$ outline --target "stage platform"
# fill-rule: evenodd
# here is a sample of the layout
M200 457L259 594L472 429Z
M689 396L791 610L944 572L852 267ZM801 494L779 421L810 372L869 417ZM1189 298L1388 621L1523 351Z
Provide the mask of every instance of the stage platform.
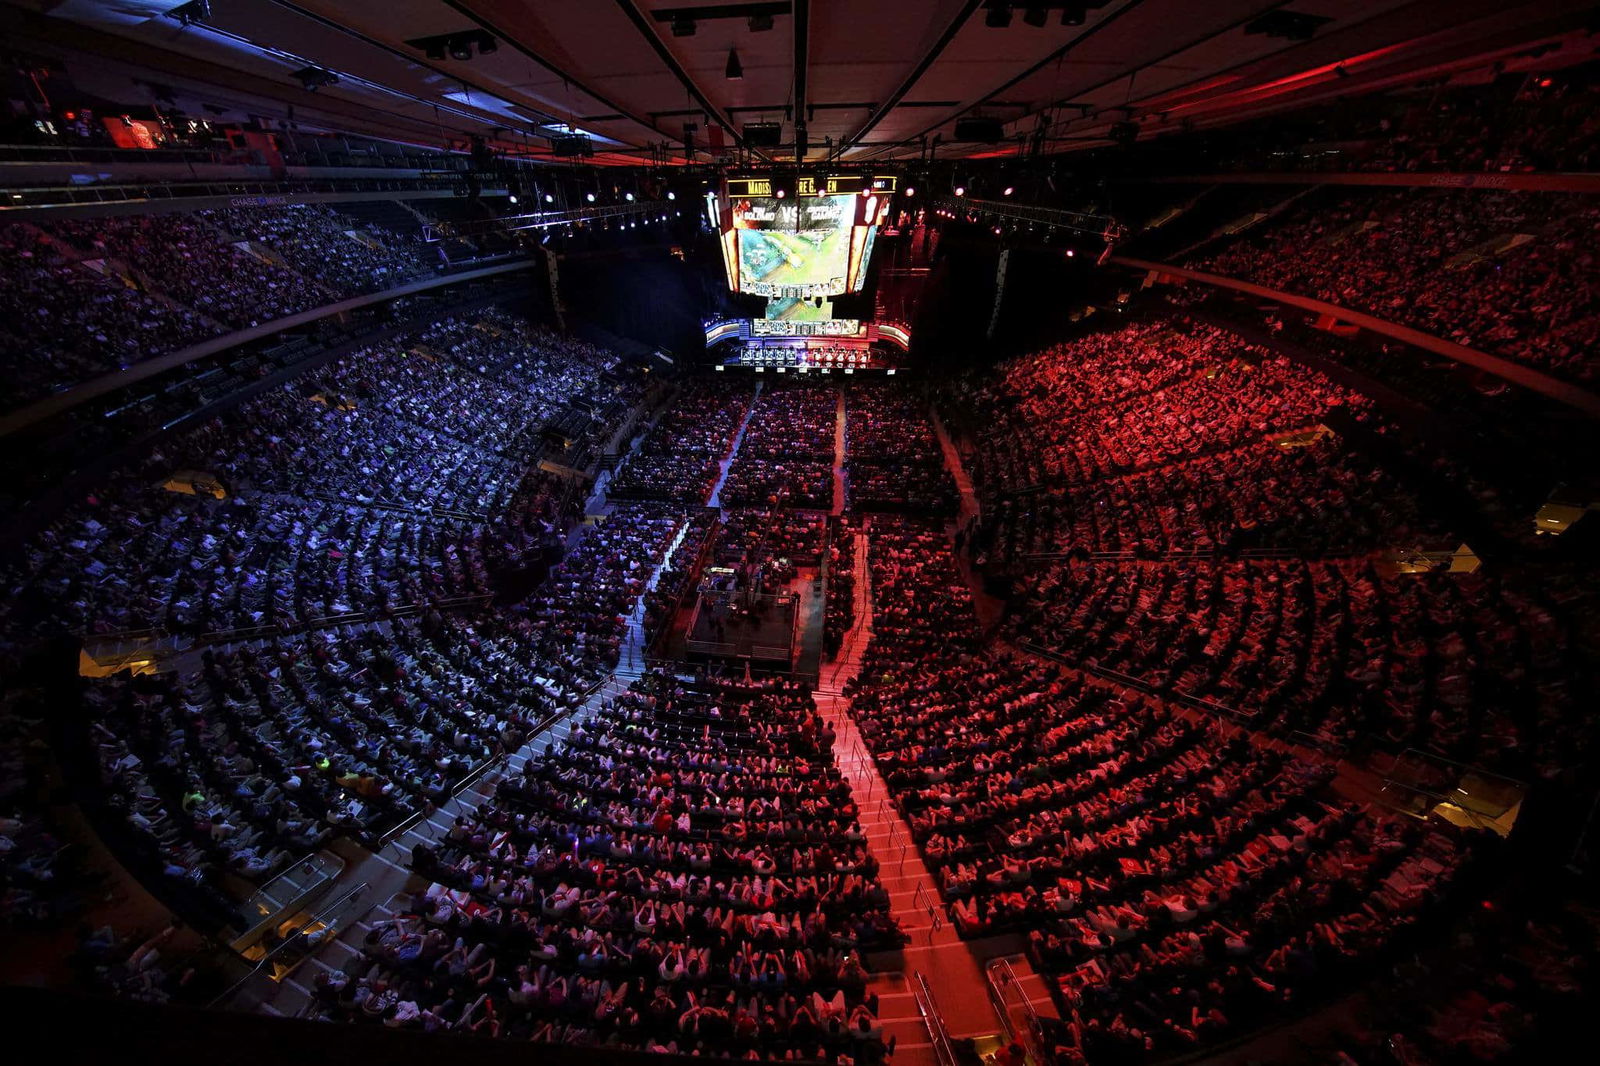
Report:
M794 656L799 603L798 597L788 592L751 598L735 593L701 590L688 629L685 650L691 659L749 660L754 663L791 665Z

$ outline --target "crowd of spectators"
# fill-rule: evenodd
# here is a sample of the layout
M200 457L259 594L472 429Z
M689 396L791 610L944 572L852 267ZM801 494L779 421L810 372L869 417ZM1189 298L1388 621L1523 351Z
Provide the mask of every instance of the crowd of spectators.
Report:
M536 470L541 426L563 408L562 397L599 388L618 406L638 397L637 386L594 384L615 359L492 316L472 322L446 319L420 334L353 353L159 445L25 544L4 571L10 596L1 613L34 638L49 632L110 632L151 627L193 633L266 625L293 626L320 616L389 609L442 598L491 593L496 572L549 552L573 518L579 492L561 477ZM219 479L226 499L167 491L161 482L186 469ZM500 380L472 368L485 326L506 349Z
M1313 428L1334 414L1364 418L1372 402L1298 364L1255 347L1215 327L1203 325L1137 324L1091 335L1002 365L992 380L973 383L958 400L972 429L976 454L973 469L984 492L1015 491L1042 486L1077 486L1225 452L1278 435Z
M217 336L358 295L390 288L436 274L440 258L417 239L398 231L365 224L320 204L265 208L238 208L143 215L91 217L8 223L0 228L0 250L9 266L0 282L0 311L6 312L0 331L0 357L14 384L7 401L14 406Z
M784 384L765 387L751 413L739 450L721 489L720 502L726 505L769 508L783 507L830 511L834 500L834 464L839 394L834 386L806 384Z
M1088 666L1113 670L1169 691L1213 701L1248 716L1257 727L1313 733L1336 745L1396 750L1414 746L1466 762L1487 762L1519 776L1558 760L1574 726L1575 642L1567 612L1552 595L1488 573L1387 574L1370 558L1345 559L1100 563L1063 561L1035 569L1018 590L1006 629L1016 640L1033 642Z
M347 294L374 292L396 287L434 274L440 265L438 254L420 241L392 230L358 222L324 205L308 203L275 208L231 208L201 211L196 214L231 240L246 240L263 246L301 276L317 279L336 291Z
M824 608L824 653L831 658L836 657L842 648L846 636L856 624L856 546L859 526L850 521L842 519L830 527L830 536L828 544L828 572L826 598Z
M1048 978L1063 1018L1054 1053L1061 1062L1146 1062L1225 1040L1345 987L1397 953L1438 911L1471 853L1415 822L1367 816L1328 790L1332 769L1253 744L1220 721L1179 712L1161 701L1031 657L977 648L971 598L943 531L875 517L868 523L874 634L860 672L845 688L864 737L963 936L1025 932L1030 959Z
M0 275L0 356L8 376L7 407L18 405L100 374L123 368L152 355L193 344L216 332L216 327L192 310L128 285L119 278L81 263L70 248L23 223L0 224L0 253L8 266Z
M586 678L539 656L532 625L486 619L472 623L430 611L417 622L331 629L273 640L261 647L211 648L201 654L199 669L104 681L88 687L84 697L93 722L101 801L110 813L124 862L157 878L216 891L224 871L260 883L339 832L371 844L408 816L445 800L461 778L502 750L518 748L534 724L556 711L575 707Z
M663 631L674 620L677 607L683 603L691 583L699 573L699 561L718 520L717 512L708 509L690 512L685 529L672 556L663 567L653 588L647 589L644 598L645 607L643 619L647 642L653 645Z
M1444 1066L1449 1063L1506 1064L1537 1059L1580 1041L1592 1017L1586 992L1600 948L1600 932L1593 913L1578 904L1552 908L1513 901L1508 905L1474 909L1443 948L1402 961L1367 993L1359 1023L1339 1033L1326 1053L1316 1059L1320 1066L1390 1066L1397 1061L1422 1066Z
M648 430L607 484L607 498L673 501L694 505L705 504L753 398L748 388L718 380L695 379L684 384L654 426Z
M828 536L828 516L820 513L792 512L748 508L725 510L714 541L709 563L753 576L759 569L763 586L772 591L784 590L803 567L816 572L820 567Z
M224 236L197 215L174 213L57 220L50 225L50 232L89 257L116 260L163 294L230 330L246 328L335 301L337 294L331 289L226 241Z
M852 386L845 393L847 463L845 468L849 504L858 510L949 514L956 509L958 498L955 482L945 467L943 451L931 425L927 398L889 384Z
M1332 199L1315 197L1252 230L1222 250L1191 263L1200 270L1234 277L1376 315L1585 384L1593 384L1597 370L1590 354L1600 338L1600 297L1571 278L1592 276L1600 266L1595 247L1600 231L1600 207L1577 195L1469 190L1404 190L1379 192L1353 188Z
M1496 84L1433 94L1425 100L1413 100L1403 113L1381 119L1368 146L1352 169L1419 172L1484 171L1495 172L1592 171L1600 160L1600 122L1596 119L1600 90L1592 81L1594 65L1550 75L1528 72L1504 75Z
M82 862L82 851L64 839L52 810L53 780L44 726L49 706L36 694L13 693L0 702L0 928L11 932L55 929L81 915L94 900L106 892L105 878Z
M1454 553L1461 539L1438 499L1388 472L1380 459L1346 443L1322 418L1383 438L1388 431L1369 403L1305 367L1250 350L1214 327L1137 324L1099 333L1003 364L992 383L967 390L963 409L974 431L985 510L972 542L980 566L1021 578L1011 599L1006 636L1180 698L1203 700L1283 733L1310 734L1326 746L1361 750L1414 748L1526 777L1554 764L1574 737L1572 677L1584 676L1573 608L1586 590L1489 572L1406 572L1419 552Z
M437 847L418 848L413 868L436 883L402 915L374 930L357 965L317 981L317 1010L325 1017L369 1019L397 1028L463 1030L515 1039L684 1053L851 1063L881 1062L887 1051L860 955L901 942L849 791L830 755L831 732L804 687L785 681L686 683L652 672L499 785L495 799L456 823Z
M998 497L987 514L979 538L993 559L1015 562L1030 554L1071 553L1082 555L1125 553L1144 558L1162 558L1177 554L1231 554L1260 548L1304 555L1356 555L1383 548L1454 549L1460 539L1409 490L1379 464L1330 435L1311 443L1287 447L1266 441L1138 472L1024 495Z

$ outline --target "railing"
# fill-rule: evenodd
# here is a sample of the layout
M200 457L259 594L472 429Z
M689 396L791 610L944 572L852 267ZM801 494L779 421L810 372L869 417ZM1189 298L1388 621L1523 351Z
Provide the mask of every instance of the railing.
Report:
M469 772L438 807L442 807L463 794L479 782L489 770L509 758L510 752L501 752L489 758ZM423 809L415 812L383 835L376 850L381 850L396 841L425 817L427 811ZM570 715L572 711L563 711L545 716L529 732L526 743ZM608 676L597 680L582 692L583 703L608 685L612 679Z
M1037 1011L1022 987L1009 959L1003 957L990 961L985 968L985 975L991 999L1009 1038L1024 1045L1034 1063L1046 1063L1050 1060L1040 1045L1041 1022ZM1024 1022L1021 1033L1013 1022L1012 1001L1008 993L1014 990Z
M490 519L490 515L438 507L417 507L374 500L309 491L302 494L304 497L343 505L414 514L479 523L487 523Z
M915 982L913 990L914 999L923 1022L929 1033L936 1058L940 1066L957 1066L957 1058L944 1020L931 989L924 975L918 970L914 975Z
M413 197L454 197L460 179L359 178L353 179L260 180L168 182L12 187L6 201L0 204L0 212L33 208L56 208L95 204L135 203L213 198L269 198L272 203L290 203L294 197L332 194Z
M1182 690L1159 685L1146 679L1096 664L1080 662L1029 640L1020 640L1017 645L1023 650L1076 670L1087 672L1132 689L1161 697L1209 713L1229 718L1243 726L1255 720L1256 712L1242 710L1197 696Z
M343 859L329 851L315 851L292 863L256 890L242 905L247 910L254 909L254 922L228 943L232 951L243 952L255 944L268 924L278 919L292 907L297 907L339 877L347 866Z
M223 1006L267 967L274 968L269 976L273 983L282 982L316 947L307 941L308 930L312 932L327 930L338 931L337 924L354 903L358 903L371 887L369 882L362 882L306 918L289 937L262 956L248 972L209 1004L212 1008ZM303 953L289 961L290 952L296 950ZM277 969L285 961L286 967Z
M929 942L931 943L934 935L945 925L943 906L936 893L929 892L925 885L919 882L913 896L913 906L925 909L930 919Z
M389 619L410 617L430 608L441 610L487 605L492 599L492 594L482 593L453 596L416 602L388 608L377 608L367 611L355 611L306 619L303 623L287 627L274 624L247 627L231 630L209 631L196 638L195 644L199 646L213 645L267 637L295 635L348 624L359 624Z
M1447 804L1462 812L1480 827L1503 818L1525 797L1528 787L1526 782L1414 748L1407 748L1395 757L1389 769L1383 776L1382 794L1396 790L1435 804ZM1406 810L1406 806L1390 801L1397 809ZM1413 772L1402 775L1402 766ZM1473 789L1466 787L1475 783L1480 787Z

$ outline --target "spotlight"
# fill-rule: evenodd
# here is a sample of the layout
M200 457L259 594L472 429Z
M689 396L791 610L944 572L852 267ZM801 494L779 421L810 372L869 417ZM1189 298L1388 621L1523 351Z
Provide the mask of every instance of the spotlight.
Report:
M960 197L964 196L966 192L965 186L957 185L953 191L955 196Z
M514 205L518 203L520 198L515 194L513 193L508 195L509 204L510 203Z
M1030 4L1024 9L1023 20L1025 24L1035 27L1043 27L1047 19L1047 12L1044 6Z
M1014 192L1014 187L1010 186L1004 187L1003 194L1005 196L1011 196Z
M990 0L985 17L985 25L990 28L1005 28L1010 26L1012 21L1012 12L1009 4L1001 0Z
M675 200L675 192L669 190L666 194L666 199L670 201Z
M450 57L459 61L468 61L472 59L473 55L471 43L461 38L453 38L449 43L448 49Z
M774 27L774 17L770 14L751 14L747 23L749 31L753 33L771 31Z
M1061 19L1061 26L1080 26L1085 23L1087 15L1087 5L1082 3L1066 3L1063 8Z
M914 197L916 192L915 187L909 186L904 190L904 195L909 198Z
M785 190L781 188L778 188L775 193L776 198L781 199L785 198L786 194Z
M1066 257L1071 258L1075 256L1075 251L1072 249L1066 249Z
M725 79L733 81L742 80L743 72L742 66L736 49L730 49L725 69Z
M544 196L544 201L547 203L554 203L554 198L553 194L547 193Z
M492 35L486 33L478 40L478 52L479 56L492 54L496 52L498 47L498 40Z
M624 197L626 201L631 202L635 199L633 192L627 192Z
M595 194L592 192L588 192L590 193L586 193L586 200L591 203L595 202L596 198Z
M694 19L685 15L679 14L674 17L671 23L671 32L673 37L690 37L696 35L697 25Z

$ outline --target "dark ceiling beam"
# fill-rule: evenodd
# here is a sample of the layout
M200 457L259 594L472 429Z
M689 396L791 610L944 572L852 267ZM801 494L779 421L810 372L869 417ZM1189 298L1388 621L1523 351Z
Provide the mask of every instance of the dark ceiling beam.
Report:
M506 92L493 90L471 81L450 70L443 69L399 47L369 36L357 29L300 6L290 0L268 0L273 4L296 15L310 20L405 61L410 64L457 83L469 91L482 93L487 96L506 97ZM520 106L552 121L558 121L542 108L524 101ZM629 145L636 148L641 146Z
M1588 27L1589 18L1583 13L1556 14L1550 21L1537 22L1530 18L1522 18L1515 27L1519 31L1526 30L1530 36L1512 41L1506 37L1503 27L1492 39L1497 42L1486 54L1484 38L1451 47L1443 53L1431 52L1424 65L1402 74L1381 74L1376 76L1378 87L1371 86L1372 77L1359 74L1335 83L1335 96L1381 91L1423 75L1431 75L1438 65L1487 63L1499 51L1514 51L1526 46L1526 41ZM1335 33L1293 43L1265 56L1242 62L1174 87L1165 88L1132 103L1136 106L1149 99L1158 99L1268 59L1278 59L1292 50L1337 38ZM1492 4L1473 7L1470 14L1461 8L1471 6L1474 0L1460 0L1456 8L1458 28L1503 15L1508 17L1512 9ZM1248 109L1242 115L1222 114L1209 116L1199 123L1199 128L1215 128L1263 116L1259 109ZM1414 1L1341 28L1344 32L1357 29L1367 21L1423 5L1427 0ZM1323 92L1308 99L1299 95L1285 106L1297 108L1322 102L1329 95ZM1072 138L1052 136L1051 140L1106 140L1104 136ZM1416 38L1409 43L1417 44L1424 38Z
M742 136L725 113L715 106L679 63L632 0L616 0L617 5L633 24L639 33L655 52L661 62L675 77L706 114L719 123L728 133L733 144L738 147L744 147ZM771 162L771 158L762 152L757 152L766 161Z
M795 133L795 163L803 163L808 150L807 110L809 55L809 14L810 0L794 0L793 75L793 122Z
M1074 93L1042 110L1072 106L1074 101L1106 88L1147 68L1159 65L1186 51L1240 28L1256 18L1289 5L1294 0L1281 0L1266 8L1150 61L1143 63ZM1277 58L1297 48L1313 43L1313 39L1296 42L1291 41L1276 50L1203 75L1178 85L1165 87L1153 95L1160 96L1177 93L1198 84L1221 77L1264 60ZM1074 120L1088 117L1080 115L1050 123L1049 132ZM1138 101L1129 101L1136 104L1150 97L1143 97ZM1341 31L1352 27L1340 26Z
M1129 0L1122 7L1097 21L1056 50L974 102L964 106L912 136L911 140L925 137L969 111L984 105L1051 64L1060 60L1075 48L1138 7L1144 0Z
M655 21L669 23L678 19L688 19L698 21L731 18L772 17L789 15L793 6L789 0L765 0L759 2L724 4L655 9L651 14Z
M303 123L343 133L418 145L436 144L447 151L454 140L464 140L475 131L466 126L446 125L434 107L431 114L419 116L373 104L371 93L352 86L301 95L296 103L289 100L286 81L142 43L134 50L127 38L70 20L37 14L17 7L0 7L0 34L9 44L76 54L102 60L134 81L146 81L152 73L171 80L178 91L229 109L288 120L296 112ZM489 129L493 120L455 115ZM417 107L429 107L429 103L403 93L403 98Z
M934 44L897 88L867 119L856 131L840 141L833 154L834 159L842 157L843 153L853 147L875 128L915 85L942 53L979 6L982 0L967 0Z
M478 13L460 0L442 0L446 5L495 35L525 57L548 70L557 77L612 111L624 116L629 120L654 131L669 139L677 140L653 122L610 99L531 48L518 37Z

